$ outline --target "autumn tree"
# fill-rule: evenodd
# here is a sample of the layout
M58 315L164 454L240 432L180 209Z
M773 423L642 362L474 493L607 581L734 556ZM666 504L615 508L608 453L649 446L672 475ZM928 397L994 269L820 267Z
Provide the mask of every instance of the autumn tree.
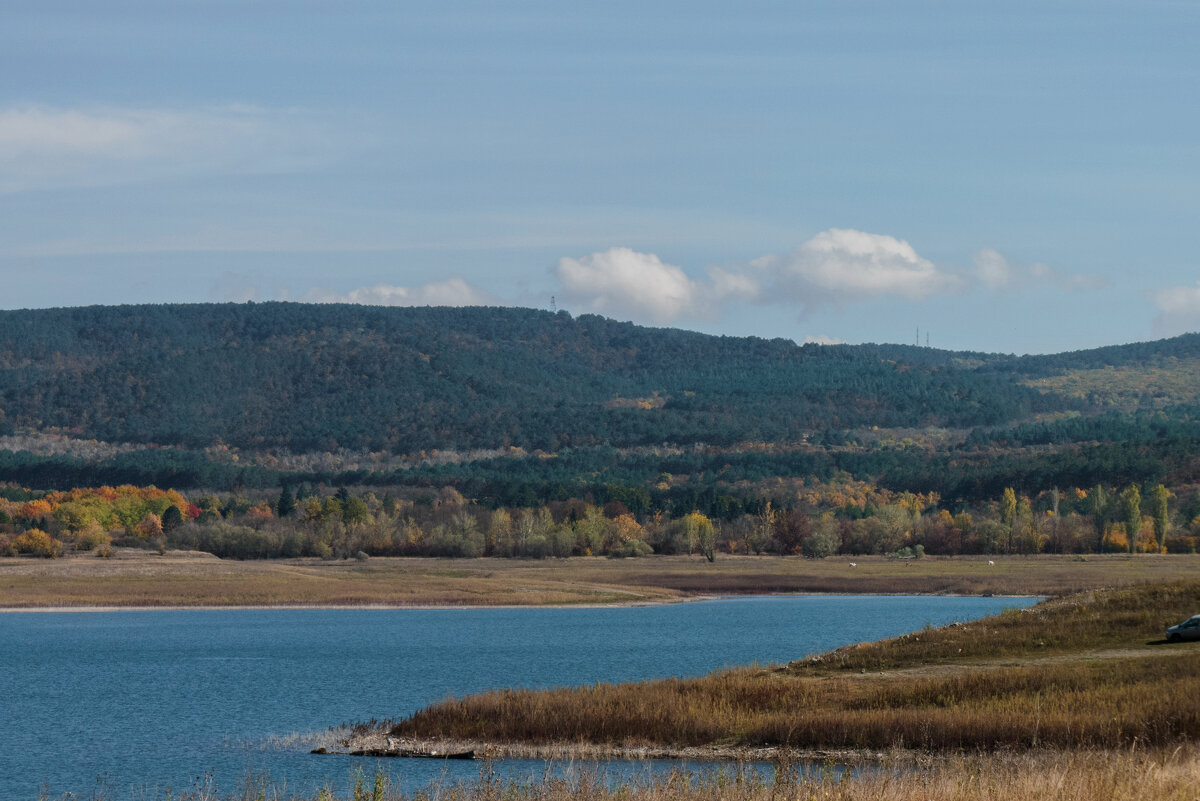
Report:
M493 512L489 521L485 549L486 555L502 555L507 556L512 555L514 545L513 528L513 521L508 511L504 509L499 509Z
M615 525L615 542L607 548L610 554L624 556L645 556L653 551L645 539L645 531L631 514L621 514L613 521Z
M684 523L691 551L698 551L710 562L715 561L715 551L716 533L710 518L699 512L691 512L685 518Z
M143 519L136 524L135 528L137 535L144 539L149 539L161 535L163 531L162 519L157 515L153 513L148 513Z
M1109 499L1102 485L1098 484L1086 498L1086 510L1092 517L1096 533L1096 551L1101 553L1104 549L1104 542L1109 512Z
M808 515L798 509L789 509L778 515L774 533L774 539L768 543L769 548L777 553L785 555L801 553L804 541L810 536L810 531Z
M1049 510L1051 517L1052 541L1056 550L1063 551L1060 535L1060 510L1061 494L1058 488L1054 486L1050 493L1051 508Z
M583 516L574 522L574 529L576 536L575 551L583 555L591 555L601 551L608 536L609 529L613 528L610 520L604 516L602 510L597 507L589 505L584 508Z
M1000 509L1000 520L1008 529L1006 552L1011 552L1014 537L1017 525L1017 510L1018 504L1014 488L1008 487L1003 492Z
M369 509L365 501L359 497L355 496L349 498L344 504L342 511L342 516L343 522L347 525L355 525L365 523L370 519Z
M760 553L766 545L774 540L780 516L779 512L772 507L772 503L769 499L764 506L762 511L758 516L752 534L747 539L747 548L754 553Z
M1170 493L1161 482L1153 488L1151 499L1151 513L1153 520L1155 538L1161 553L1166 551L1166 539L1170 526L1168 502Z
M814 521L810 527L810 536L804 541L803 548L805 555L814 558L824 558L835 554L840 546L840 536L832 514L826 513Z
M1119 504L1121 519L1125 523L1128 546L1128 552L1132 554L1140 531L1142 521L1141 502L1141 495L1136 485L1131 485L1120 494Z
M62 554L63 543L40 529L32 528L14 539L12 544L18 552L46 558L56 558Z

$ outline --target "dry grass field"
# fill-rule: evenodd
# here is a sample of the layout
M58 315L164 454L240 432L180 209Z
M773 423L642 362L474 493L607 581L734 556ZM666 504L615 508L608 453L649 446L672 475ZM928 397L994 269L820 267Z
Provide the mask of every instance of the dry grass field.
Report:
M82 554L59 559L0 558L0 608L314 605L329 606L552 605L656 603L709 595L749 593L887 593L1055 595L1094 588L1143 584L1200 575L1200 555L1138 556L936 557L905 561L878 557L838 557L819 561L795 557L751 556L718 557L714 564L697 557L653 557L637 559L576 558L561 560L457 559L417 559L229 561L194 552L154 552L119 549L110 560Z

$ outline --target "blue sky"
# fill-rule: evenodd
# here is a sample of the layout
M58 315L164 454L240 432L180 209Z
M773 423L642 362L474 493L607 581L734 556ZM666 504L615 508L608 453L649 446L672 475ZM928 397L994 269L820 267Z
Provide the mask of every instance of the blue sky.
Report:
M1052 352L1166 336L1200 328L1200 269L1195 234L1200 205L1200 4L1192 2L1070 2L602 3L216 2L7 0L0 30L0 308L106 303L284 299L402 304L495 303L559 308L724 334L856 342L912 342L918 325L936 347L1009 352Z

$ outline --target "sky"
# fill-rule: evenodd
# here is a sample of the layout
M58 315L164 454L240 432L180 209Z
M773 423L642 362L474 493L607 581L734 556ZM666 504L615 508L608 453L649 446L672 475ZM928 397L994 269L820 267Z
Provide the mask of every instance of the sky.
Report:
M713 333L823 342L917 342L940 348L1010 353L1056 352L1170 336L1200 328L1200 2L1184 2L741 2L374 2L302 0L5 0L0 36L0 309L128 303L286 300L404 305L512 305L559 309Z

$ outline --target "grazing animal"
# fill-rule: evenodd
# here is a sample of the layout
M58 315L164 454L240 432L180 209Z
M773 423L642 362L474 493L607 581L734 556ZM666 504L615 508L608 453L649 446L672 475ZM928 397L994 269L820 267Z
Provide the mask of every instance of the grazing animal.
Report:
M995 564L994 561L990 560L988 561L988 565L993 565Z
M852 562L848 564L851 567L855 567L857 566L855 562Z

